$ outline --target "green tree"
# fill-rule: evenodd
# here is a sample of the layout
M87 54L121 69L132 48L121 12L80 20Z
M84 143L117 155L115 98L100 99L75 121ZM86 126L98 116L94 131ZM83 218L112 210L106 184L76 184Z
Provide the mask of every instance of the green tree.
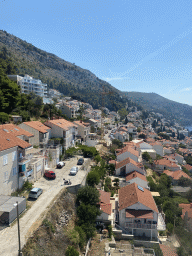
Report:
M151 159L151 157L148 152L144 152L143 154L142 152L142 158L147 161L150 161Z
M98 208L94 205L87 204L81 203L80 206L79 205L77 209L78 223L80 226L84 224L94 224L97 216L99 216L101 213L99 209L100 208Z
M123 108L119 110L118 109L118 113L120 116L120 120L122 120L128 115L128 111L124 108Z
M68 246L68 247L65 253L66 256L79 256L79 252L72 246Z
M96 188L88 186L87 186L80 188L78 191L77 195L77 199L76 199L78 204L84 203L83 204L97 205L99 203L99 199L100 195L98 190Z
M89 172L87 176L86 181L88 185L89 186L95 187L94 186L99 184L100 178L99 173L95 171L90 171L92 172Z

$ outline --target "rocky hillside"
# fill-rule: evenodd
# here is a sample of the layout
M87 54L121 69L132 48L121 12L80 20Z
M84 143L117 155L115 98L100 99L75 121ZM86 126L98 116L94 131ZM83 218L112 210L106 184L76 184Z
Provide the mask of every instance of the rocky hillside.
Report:
M179 123L186 126L192 124L192 106L186 105L188 104L183 104L170 100L167 99L157 94L153 93L149 93L131 92L123 92L124 95L126 95L128 99L134 101L132 102L138 103L146 110L162 114L169 119L174 119Z
M0 30L0 49L6 47L11 55L13 61L17 68L17 74L24 76L26 74L33 76L42 80L43 82L48 84L48 88L53 88L57 89L65 95L72 95L77 96L82 100L86 101L90 103L95 107L100 107L102 104L102 100L101 93L103 90L108 91L112 91L113 93L105 99L106 107L108 107L112 110L116 110L124 106L125 100L119 95L119 91L112 86L108 83L102 80L97 77L91 72L85 69L83 69L54 55L55 54L48 53L10 34L5 31Z

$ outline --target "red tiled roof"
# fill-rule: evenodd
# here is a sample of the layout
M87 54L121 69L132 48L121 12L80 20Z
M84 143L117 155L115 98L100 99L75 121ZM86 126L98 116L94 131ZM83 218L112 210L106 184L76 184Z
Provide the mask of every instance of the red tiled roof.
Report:
M145 181L147 181L145 176L140 173L136 172L138 171L134 171L126 175L126 181L128 181L138 177L139 178Z
M25 122L23 123L35 129L36 130L37 130L42 133L47 133L48 131L49 129L50 131L50 127L47 126L43 124L39 121L28 121L30 122Z
M136 183L132 183L132 184L126 186L119 189L119 211L139 202L144 205L148 207L152 210L158 212L158 210L154 200L152 196L150 191L144 188L143 187L143 191L141 191Z
M179 166L172 161L171 161L166 158L162 158L164 159L160 159L153 162L157 165L161 165L169 167L178 167L179 170Z
M137 210L127 209L126 212L126 218L140 218L153 219L153 211L149 210Z
M192 179L191 177L181 170L173 171L165 170L162 172L173 178L173 180L178 180L182 177L189 179Z
M90 125L90 123L86 123L81 121L75 121L72 123L76 123L74 124L84 127L89 127Z
M188 164L182 166L184 167L188 170L192 170L192 166Z
M111 204L100 204L100 207L103 212L109 215L111 215L112 211L112 207Z
M78 126L73 123L64 119L57 119L53 120L50 120L44 123L47 125L51 124L50 123L55 125L65 130L67 130L72 127L76 127Z
M190 204L178 204L180 205L178 206L182 208L182 213L181 217L184 218L186 212L188 212L188 217L191 218L192 218L192 203Z
M127 164L131 163L132 164L136 166L137 166L137 162L136 162L132 159L129 157L119 162L116 162L115 169L118 169L126 165Z
M111 193L110 192L106 192L101 190L99 190L100 196L100 203L109 204L110 204L110 199Z
M22 148L27 148L32 147L30 146L32 145L27 142L21 139L20 139L13 135L2 130L0 130L0 151L1 151L14 147L18 146Z
M118 155L122 154L126 152L129 152L134 155L138 157L139 157L139 152L137 150L133 149L134 148L130 146L126 146L120 150L117 154Z
M33 137L34 135L27 131L26 131L18 126L17 126L13 124L2 124L4 125L0 125L0 130L5 130L6 132L11 134L17 137L18 136L24 135L28 137Z
M174 249L168 246L163 244L159 244L161 251L162 249L163 256L178 256L177 252L176 254L176 249Z

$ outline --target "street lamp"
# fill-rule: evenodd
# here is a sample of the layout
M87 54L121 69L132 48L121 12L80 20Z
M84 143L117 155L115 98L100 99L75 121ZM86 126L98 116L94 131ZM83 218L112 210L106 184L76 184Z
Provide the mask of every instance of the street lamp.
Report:
M16 206L17 210L17 217L18 231L18 239L19 245L18 256L22 256L21 248L20 237L20 233L19 218L19 214L18 205L18 201L15 202L17 203L13 205Z

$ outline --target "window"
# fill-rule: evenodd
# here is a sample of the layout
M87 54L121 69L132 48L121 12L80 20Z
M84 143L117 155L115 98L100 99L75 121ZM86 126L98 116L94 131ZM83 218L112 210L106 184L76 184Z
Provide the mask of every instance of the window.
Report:
M3 158L3 165L7 165L8 163L8 155L4 155Z
M17 167L13 167L12 171L13 175L13 176L17 174Z
M8 171L7 171L5 172L4 173L4 182L8 181Z
M16 151L12 152L12 161L15 161L16 159Z

